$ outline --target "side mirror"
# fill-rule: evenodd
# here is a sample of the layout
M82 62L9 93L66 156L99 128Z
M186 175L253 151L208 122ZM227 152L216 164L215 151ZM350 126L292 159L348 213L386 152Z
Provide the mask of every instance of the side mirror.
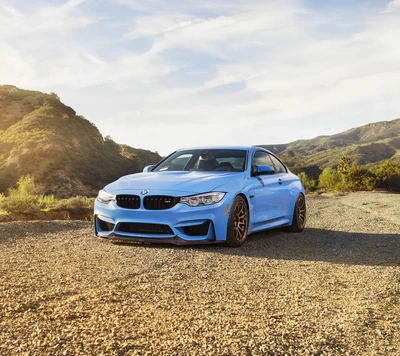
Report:
M253 176L266 175L271 175L275 174L275 172L274 168L270 166L258 165L253 165L252 168L252 174Z
M150 172L151 170L154 166L155 165L149 165L145 167L144 166L143 172Z

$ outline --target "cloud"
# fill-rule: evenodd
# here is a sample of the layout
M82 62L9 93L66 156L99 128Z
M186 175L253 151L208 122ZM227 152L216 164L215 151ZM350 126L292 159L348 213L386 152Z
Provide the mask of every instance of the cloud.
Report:
M75 29L82 28L96 21L91 15L83 14L77 7L81 4L89 0L70 0L59 6L49 5L43 6L31 12L24 12L10 5L4 4L0 7L0 38L9 39L17 38L23 36L29 37L33 35L43 33L55 31L67 31L70 29Z
M60 7L65 10L70 10L75 8L84 3L88 1L89 0L68 0L68 1Z
M190 17L184 14L173 14L171 15L161 15L145 16L141 17L136 20L132 30L127 34L127 37L132 38L137 38L151 36L159 36L178 27L180 23L185 24L183 23L191 24Z
M46 87L51 88L56 86L87 87L118 81L127 78L135 80L137 85L142 85L148 81L148 73L152 72L154 76L163 75L169 72L168 64L160 62L156 57L142 56L127 54L121 57L117 56L112 60L106 60L91 51L94 43L87 43L79 41L79 32L97 23L99 19L78 9L84 3L91 3L87 0L70 0L59 6L51 4L37 8L30 13L4 4L0 9L0 45L1 53L8 54L0 58L1 66L0 70L2 81L23 86L31 87L38 89Z
M2 83L0 84L13 84L22 80L30 81L35 77L35 73L36 61L32 56L28 56L24 55L21 51L10 45L1 41L0 42L0 53L3 53L0 57L0 76Z
M104 134L109 134L117 141L140 147L156 149L165 154L177 146L226 143L280 143L316 134L333 133L352 126L372 121L385 120L398 116L397 105L400 99L400 48L397 44L400 33L400 0L388 2L380 8L352 3L352 7L312 7L313 2L258 0L241 1L237 0L161 1L114 0L110 2L98 2L90 0L69 0L57 5L50 1L41 2L30 10L17 6L11 1L0 5L0 51L8 56L0 56L0 77L11 84L57 93L88 119L95 122ZM151 135L131 134L149 131Z
M400 11L400 0L391 0L387 5L384 10L384 12L396 12Z

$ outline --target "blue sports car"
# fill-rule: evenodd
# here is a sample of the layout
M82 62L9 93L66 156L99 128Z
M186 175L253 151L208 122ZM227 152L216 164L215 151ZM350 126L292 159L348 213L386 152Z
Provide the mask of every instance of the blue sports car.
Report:
M178 150L165 158L156 165L145 167L143 172L125 176L110 184L100 191L95 201L94 214L95 233L97 237L106 239L147 242L169 242L177 244L222 243L228 246L236 247L242 245L249 234L263 230L281 227L294 232L300 232L304 229L306 218L306 204L304 188L299 178L291 172L274 154L262 148L254 147L206 147Z

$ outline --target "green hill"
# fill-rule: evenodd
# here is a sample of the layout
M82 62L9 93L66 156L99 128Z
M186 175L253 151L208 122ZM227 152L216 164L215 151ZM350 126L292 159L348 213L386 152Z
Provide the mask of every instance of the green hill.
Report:
M336 167L339 160L343 155L347 155L356 163L360 165L373 165L385 160L393 160L400 163L400 119L389 121L382 121L355 128L350 129L344 132L330 136L320 136L312 139L295 141L291 143L279 145L260 145L279 155L295 173L303 171L312 177L317 178L324 168L329 167Z
M104 138L96 127L82 116L76 115L75 111L61 102L55 93L47 94L36 91L23 90L9 85L0 85L0 192L6 192L8 188L14 186L21 175L32 174L40 194L53 194L59 197L68 197L78 195L93 195L105 185L123 175L141 171L145 165L152 164L162 159L157 153L118 144L109 138Z
M0 193L15 185L22 175L30 174L34 177L39 194L53 194L60 198L81 195L92 196L105 185L123 175L141 171L144 166L155 163L162 158L156 153L118 144L108 137L103 137L95 125L76 113L72 108L63 104L55 93L47 94L37 91L23 90L10 85L0 85ZM320 136L313 139L296 141L287 144L271 145L260 145L279 155L295 173L303 171L316 179L325 167L335 167L342 156L347 154L356 163L362 165L373 165L385 160L394 160L400 163L400 119L390 121L383 121L351 129L333 136Z

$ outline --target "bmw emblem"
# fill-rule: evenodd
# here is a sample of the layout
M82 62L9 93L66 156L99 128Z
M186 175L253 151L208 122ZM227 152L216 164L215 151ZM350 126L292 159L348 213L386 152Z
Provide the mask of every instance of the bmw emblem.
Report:
M145 195L149 193L149 191L147 190L142 190L141 193L143 195Z

